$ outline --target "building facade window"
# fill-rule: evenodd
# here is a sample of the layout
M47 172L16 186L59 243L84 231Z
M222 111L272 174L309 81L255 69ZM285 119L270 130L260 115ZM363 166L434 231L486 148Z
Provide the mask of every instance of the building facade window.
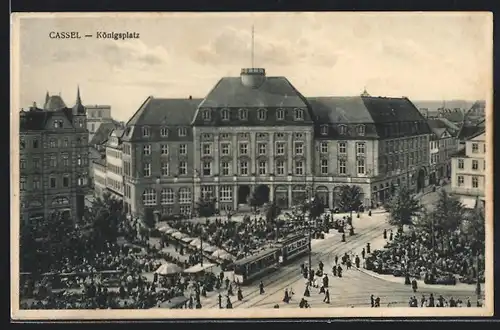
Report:
M56 188L57 186L57 181L55 177L50 177L49 181L50 185L50 188Z
M143 137L149 137L150 135L150 131L149 127L143 127L142 129L142 133Z
M328 126L326 125L321 125L320 130L320 134L323 135L327 135L328 133Z
M41 189L41 181L39 177L34 177L33 180L33 187L36 191L37 190Z
M191 194L191 190L188 188L180 188L179 191L179 203L182 204L190 204L192 201Z
M304 172L303 161L299 160L297 161L295 161L295 174L298 175L303 175Z
M151 155L151 145L144 145L143 148L143 155Z
M187 136L187 129L184 127L182 127L178 129L178 134L180 137L184 137Z
M358 174L362 175L365 174L365 160L362 158L361 158L357 160L357 170Z
M26 189L26 177L20 177L20 191L25 191Z
M20 169L24 169L22 170L26 169L26 160L24 159L20 159Z
M248 175L248 162L246 161L240 161L240 175Z
M472 179L472 188L478 188L479 186L479 180L477 176L473 176Z
M358 134L362 136L366 135L365 134L365 126L363 125L359 125L357 128Z
M460 174L457 178L457 185L459 186L463 186L464 184L464 176L460 176Z
M328 160L326 159L322 159L321 162L321 174L324 175L328 174Z
M285 175L285 164L283 160L277 160L276 163L276 175L280 176Z
M338 160L339 164L338 168L339 174L345 175L346 173L346 160L342 159Z
M167 144L162 144L161 147L161 154L164 155L168 155L168 153L169 149Z
M357 143L357 152L358 156L360 154L365 154L365 143Z
M179 145L179 154L182 155L186 155L187 153L187 146L186 144L183 144Z
M460 169L464 169L464 160L462 159L458 159L458 168Z
M223 202L231 202L232 200L232 187L230 186L221 186L220 189L220 201Z
M165 188L167 189L162 189L160 194L161 200L161 204L164 205L171 205L175 203L175 195L173 190L169 188Z
M472 160L472 170L473 170L477 171L479 168L479 164L478 160Z
M187 162L185 161L180 161L179 164L179 175L186 175L187 173Z
M259 121L263 121L267 119L267 111L264 109L259 109L257 113Z
M151 206L156 205L156 191L150 187L143 192L143 204L146 206Z
M294 119L297 120L303 120L304 118L304 113L302 109L294 109Z
M328 142L321 142L320 145L320 152L324 154L328 153Z
M339 134L344 135L347 133L347 127L344 125L340 125L338 126L339 132Z
M63 187L69 187L69 184L70 180L69 175L68 177L67 175L63 177Z
M221 112L221 119L224 121L229 121L230 119L230 114L229 109L223 109Z
M228 143L222 143L221 146L221 151L222 155L229 155L230 153L230 144Z
M209 161L204 161L203 164L203 175L206 176L210 176L211 174L211 162Z
M51 139L49 142L49 147L52 148L56 148L57 146L56 140L55 139Z
M276 154L279 155L284 155L285 151L285 143L281 142L277 142L276 145Z
M203 143L202 151L203 155L211 155L211 144L207 143L205 143L204 145Z
M209 109L204 109L202 113L203 120L208 121L211 119L211 110Z
M267 173L267 162L265 161L259 161L258 165L259 175L266 175Z
M248 118L248 113L246 109L240 109L239 112L239 119L243 121L246 121Z
M303 144L302 142L295 142L295 155L303 155L304 151Z
M150 177L151 175L151 163L144 163L143 170L143 176L146 177Z
M240 143L240 155L247 155L248 153L248 144L246 143Z
M39 141L36 139L35 138L32 142L32 145L34 149L37 149L39 146Z
M267 145L264 143L259 143L258 146L258 154L261 155L266 155L267 151Z
M344 142L339 142L338 146L338 150L340 154L346 154L346 143Z
M57 157L55 156L50 156L50 158L49 163L50 167L54 168L57 167Z
M168 176L169 174L169 163L165 162L162 162L161 165L161 175L164 176Z
M280 109L277 110L276 115L276 119L279 120L284 120L285 118L285 110L280 108Z
M224 160L221 164L222 174L223 176L227 176L230 175L230 163L225 161Z
M163 126L160 130L161 137L168 137L168 132L169 134L168 128L164 127Z
M479 144L477 143L472 143L472 152L474 153L478 153L479 151Z

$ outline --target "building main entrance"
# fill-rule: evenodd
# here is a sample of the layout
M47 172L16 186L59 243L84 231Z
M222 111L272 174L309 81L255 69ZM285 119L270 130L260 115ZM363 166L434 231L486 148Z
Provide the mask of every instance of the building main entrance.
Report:
M258 199L258 203L260 204L264 204L269 202L270 192L270 190L268 186L266 185L259 185L255 188L255 192L254 196Z
M246 185L242 185L238 187L238 194L237 198L238 204L247 204L248 202L248 198L250 194L250 186Z

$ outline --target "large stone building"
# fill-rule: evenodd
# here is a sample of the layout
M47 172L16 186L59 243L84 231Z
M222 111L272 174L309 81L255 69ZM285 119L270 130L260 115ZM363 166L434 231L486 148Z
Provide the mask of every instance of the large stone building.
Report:
M38 108L35 103L30 109L20 111L20 183L21 219L25 221L37 221L45 219L52 211L69 212L71 216L77 218L82 216L84 207L84 197L87 191L88 163L88 133L86 127L86 120L85 109L81 102L79 90L75 105L71 108L67 107L60 96L56 95L51 96L47 95L45 104L43 108Z
M275 200L284 207L288 207L315 193L332 209L338 204L338 188L342 185L357 185L363 190L363 203L367 206L383 203L398 185L407 185L415 191L422 190L428 183L428 166L430 129L425 119L408 98L371 97L366 93L356 97L328 97L306 98L284 77L267 77L264 69L242 69L240 77L223 77L204 99L158 99L150 96L127 123L122 138L125 207L133 214L140 215L147 208L166 214L191 212L197 199L207 196L216 197L218 209L241 209L247 203L249 195L256 189L267 200Z
M105 144L106 148L105 154L106 164L106 187L108 192L115 198L122 199L124 190L123 173L122 146L122 141L121 139L124 131L121 129L115 129L110 134Z
M451 190L453 194L459 196L463 204L471 208L475 207L477 199L485 201L485 190L486 184L485 180L486 166L486 153L485 128L479 130L465 139L465 147L455 154L452 159L452 175Z

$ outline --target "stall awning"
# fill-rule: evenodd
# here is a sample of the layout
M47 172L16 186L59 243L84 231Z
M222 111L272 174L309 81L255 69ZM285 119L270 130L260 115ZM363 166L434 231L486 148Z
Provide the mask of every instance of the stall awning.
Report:
M460 201L464 206L464 207L469 209L473 209L475 208L477 199L474 197L460 197Z
M209 263L203 263L203 266L200 264L195 265L183 271L186 273L197 273L208 270L209 269L217 265Z

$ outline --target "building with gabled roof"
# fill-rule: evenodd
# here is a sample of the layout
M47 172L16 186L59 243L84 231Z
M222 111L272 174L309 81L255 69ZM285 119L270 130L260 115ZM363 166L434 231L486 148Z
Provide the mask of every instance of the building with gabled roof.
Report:
M485 128L478 130L474 133L465 139L465 147L461 149L453 155L452 162L452 170L451 191L454 195L459 196L462 202L466 207L471 208L475 207L478 199L485 202L485 191L486 183L485 179L486 169L486 137Z
M244 210L253 191L261 197L263 202L275 201L286 208L316 194L330 208L339 207L338 190L341 185L357 185L362 188L364 206L369 207L384 203L399 185L407 185L414 191L422 191L428 185L429 159L429 140L432 132L426 120L408 98L371 97L367 92L355 97L304 97L286 77L267 76L264 68L241 69L240 77L222 77L204 98L165 99L149 96L126 124L121 138L124 188L123 198L125 209L138 216L149 210L155 212L157 216L193 212L195 203L201 198L214 197L220 210Z
M47 92L44 108L39 108L35 103L31 108L20 111L20 181L21 217L22 221L43 221L51 213L56 211L67 214L76 219L83 215L84 197L88 190L88 157L89 157L85 110L81 102L80 94L78 89L75 105L71 109L66 106L60 95L50 96Z
M431 184L437 185L446 183L451 177L451 156L458 151L458 142L457 137L458 131L456 126L442 118L433 118L428 120L428 124L432 132L430 140L429 153L429 163L430 167L429 182Z

